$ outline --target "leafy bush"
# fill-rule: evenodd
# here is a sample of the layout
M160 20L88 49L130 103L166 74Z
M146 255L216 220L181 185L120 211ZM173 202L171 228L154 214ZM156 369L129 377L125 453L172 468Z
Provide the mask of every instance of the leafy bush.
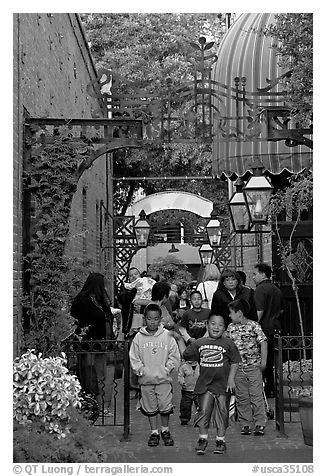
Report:
M59 437L65 437L70 429L68 424L69 420L68 407L81 407L80 393L81 387L77 377L73 375L69 375L66 365L67 361L64 354L60 357L42 358L42 354L35 355L34 350L28 350L28 352L15 359L14 364L13 384L14 388L13 402L14 406L14 417L18 423L25 425L34 422L39 422L42 427L51 433L55 433Z
M313 386L311 385L301 388L303 387L296 387L292 389L292 394L293 392L294 396L298 398L303 397L313 397Z
M135 459L132 452L120 447L119 442L115 436L109 431L107 427L95 427L89 423L77 409L71 408L68 411L70 420L71 430L69 434L64 438L58 439L55 434L45 431L43 426L38 422L34 421L28 425L14 424L13 441L13 461L17 463L29 462L46 463L91 463L120 462L126 460L131 461Z

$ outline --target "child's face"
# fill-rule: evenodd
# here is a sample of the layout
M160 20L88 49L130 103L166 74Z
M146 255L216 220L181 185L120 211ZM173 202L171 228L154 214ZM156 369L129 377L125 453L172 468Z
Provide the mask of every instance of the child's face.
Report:
M207 327L208 333L210 337L215 339L221 337L225 329L224 321L223 317L219 316L211 316L208 322Z
M229 315L233 323L236 324L241 322L242 318L243 315L241 311L237 311L236 313L233 309L230 309Z
M196 309L197 309L201 308L202 304L202 298L200 294L199 293L195 293L191 296L191 300L192 306Z
M128 275L129 279L130 282L134 282L136 279L140 277L140 273L137 268L136 270L135 268L130 270L129 271Z
M145 318L145 320L146 326L149 331L153 332L157 331L161 321L161 317L158 311L147 311Z

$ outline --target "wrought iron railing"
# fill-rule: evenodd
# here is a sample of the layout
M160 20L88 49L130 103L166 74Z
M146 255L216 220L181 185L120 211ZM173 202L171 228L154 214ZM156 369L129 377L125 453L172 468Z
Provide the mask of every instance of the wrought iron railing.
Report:
M275 383L275 419L277 429L283 434L285 434L285 423L291 423L299 420L294 415L299 412L298 397L298 391L313 385L313 374L312 370L313 356L313 336L283 336L275 335L274 340Z
M122 440L128 440L130 432L130 406L129 402L130 380L129 347L129 342L125 341L101 340L80 340L76 339L67 340L64 344L63 349L67 357L69 371L77 375L80 381L84 396L85 394L90 402L92 399L98 410L93 419L95 425L112 426L123 426L123 433Z

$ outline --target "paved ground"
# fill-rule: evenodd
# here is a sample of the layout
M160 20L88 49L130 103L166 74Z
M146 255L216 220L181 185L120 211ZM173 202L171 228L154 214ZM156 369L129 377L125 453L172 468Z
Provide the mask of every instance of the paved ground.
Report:
M136 409L136 400L131 400L131 428L130 441L118 443L123 448L130 452L130 462L155 463L169 462L174 463L197 463L228 462L239 463L244 462L251 463L276 462L285 463L313 463L313 448L304 444L300 422L286 424L286 437L280 435L275 428L275 420L268 420L265 436L260 437L252 435L248 436L240 436L240 428L238 423L232 422L228 429L226 437L227 451L225 455L213 455L214 441L214 434L210 430L210 440L204 456L197 455L194 450L197 439L197 429L193 427L192 421L188 426L181 426L179 420L180 388L174 377L174 392L175 413L171 415L170 424L171 433L175 441L175 447L165 447L161 441L159 447L151 448L147 446L147 440L150 432L147 418ZM114 427L114 432L119 439L122 434L122 427ZM269 400L269 406L273 407L273 400Z

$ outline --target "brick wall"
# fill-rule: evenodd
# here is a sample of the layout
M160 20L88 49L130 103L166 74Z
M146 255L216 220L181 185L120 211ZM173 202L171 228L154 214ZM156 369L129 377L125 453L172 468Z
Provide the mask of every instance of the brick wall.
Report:
M267 234L262 234L262 241L263 243L262 247L263 251L262 256L260 256L258 242L259 237L255 234L246 234L242 236L242 243L243 247L241 256L241 252L239 247L241 242L240 241L240 235L237 236L236 240L237 248L232 252L237 256L236 263L238 263L237 269L241 269L245 272L247 276L247 280L246 284L251 287L255 288L255 284L252 279L253 269L255 265L259 262L263 262L267 263L272 267L272 243L270 234L266 233Z
M27 13L25 14L14 14L14 29L13 68L14 77L13 93L14 117L13 156L14 199L13 208L13 239L14 299L13 314L14 336L14 355L18 354L21 335L22 257L22 178L23 156L23 136L24 110L32 117L71 118L92 118L92 111L100 109L97 99L87 96L86 85L95 79L96 73L78 17L74 14L65 14ZM76 256L83 257L82 227L84 226L87 232L85 240L87 257L101 268L104 263L99 259L98 212L101 199L106 206L111 203L112 190L106 182L110 169L110 157L102 156L83 174L73 200L70 224L71 237L67 245L67 252ZM86 220L82 220L82 189L87 189Z

